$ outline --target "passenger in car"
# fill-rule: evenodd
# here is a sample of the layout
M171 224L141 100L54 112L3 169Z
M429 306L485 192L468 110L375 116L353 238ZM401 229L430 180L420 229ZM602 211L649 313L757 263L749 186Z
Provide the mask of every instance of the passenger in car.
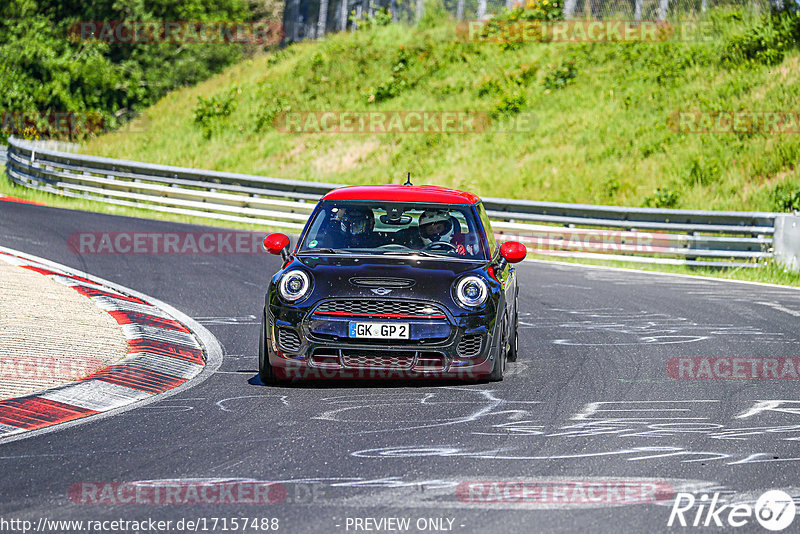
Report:
M419 234L425 248L451 248L460 255L466 255L467 253L463 236L460 231L460 225L457 219L449 214L447 210L427 210L419 217ZM451 247L436 247L436 243L441 243L447 245Z

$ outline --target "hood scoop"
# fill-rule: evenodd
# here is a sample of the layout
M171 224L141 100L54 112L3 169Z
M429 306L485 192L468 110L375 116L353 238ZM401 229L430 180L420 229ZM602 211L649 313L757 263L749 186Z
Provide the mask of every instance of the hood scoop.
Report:
M353 285L360 287L373 288L407 288L415 285L416 281L412 279L385 277L355 277L348 280Z

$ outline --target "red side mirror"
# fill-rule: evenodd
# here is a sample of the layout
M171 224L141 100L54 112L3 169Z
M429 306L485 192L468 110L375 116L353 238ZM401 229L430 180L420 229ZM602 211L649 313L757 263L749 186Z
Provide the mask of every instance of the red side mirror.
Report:
M517 263L523 260L527 254L527 249L523 244L514 241L510 241L502 244L500 248L500 253L503 258L510 263Z
M264 238L263 247L270 253L276 255L282 254L282 252L290 243L289 237L282 233L273 233Z

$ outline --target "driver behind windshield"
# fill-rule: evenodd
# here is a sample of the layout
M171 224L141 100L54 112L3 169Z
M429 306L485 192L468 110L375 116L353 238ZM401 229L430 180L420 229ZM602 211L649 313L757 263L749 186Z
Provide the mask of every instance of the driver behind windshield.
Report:
M377 244L377 239L373 231L375 221L373 211L367 207L340 209L336 217L331 219L332 226L329 230L327 238L328 243L323 246L332 246L332 248L374 248Z
M463 237L460 233L456 234L453 219L446 210L427 210L419 217L419 233L425 248L447 250L447 249L454 250L460 255L466 255L467 251L463 241ZM442 243L442 246L437 246L436 243Z

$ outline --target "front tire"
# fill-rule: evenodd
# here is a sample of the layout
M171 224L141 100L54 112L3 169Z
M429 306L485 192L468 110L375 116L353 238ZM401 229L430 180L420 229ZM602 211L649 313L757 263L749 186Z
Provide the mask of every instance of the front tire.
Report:
M273 368L269 362L265 344L265 326L266 326L264 317L262 317L259 340L259 377L262 383L266 385L275 381L275 376Z
M518 355L518 297L515 297L514 318L512 325L513 327L513 332L512 336L510 340L510 347L507 358L507 362L516 362Z
M502 318L502 322L500 326L501 330L497 347L497 352L492 372L489 376L489 381L496 382L502 381L505 369L508 342L507 337L507 331L508 327L507 316L504 314Z

